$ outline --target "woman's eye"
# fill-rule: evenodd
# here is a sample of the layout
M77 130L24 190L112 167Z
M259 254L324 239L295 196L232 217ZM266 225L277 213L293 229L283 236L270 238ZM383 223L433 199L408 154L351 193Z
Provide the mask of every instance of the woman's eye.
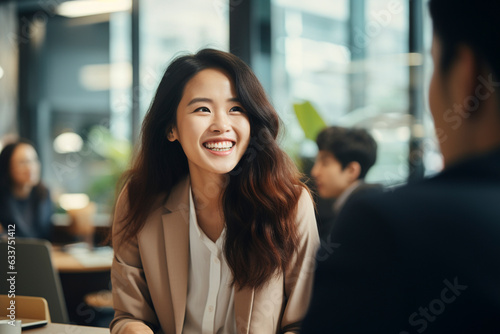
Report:
M230 112L244 112L243 108L241 107L232 107L230 110Z
M197 109L194 111L209 112L211 111L206 107L201 107Z

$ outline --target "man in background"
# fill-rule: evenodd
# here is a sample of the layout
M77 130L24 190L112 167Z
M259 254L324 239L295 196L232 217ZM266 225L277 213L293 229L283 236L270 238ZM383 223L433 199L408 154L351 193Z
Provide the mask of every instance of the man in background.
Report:
M320 237L324 240L330 235L335 219L345 204L369 193L381 192L381 185L365 183L364 179L371 167L375 164L377 155L377 145L374 139L366 130L358 128L348 128L332 126L321 131L316 140L319 151L314 165L310 173L315 180L319 196L325 199L335 199L333 206L333 219L319 222L319 229Z
M500 263L498 258L500 251L500 45L500 1L482 0L429 0L429 6L434 29L432 52L434 70L429 91L429 102L445 166L441 173L432 178L388 192L376 198L364 198L344 208L332 231L332 241L339 245L327 259L318 260L311 306L303 325L303 333L475 333L500 333Z

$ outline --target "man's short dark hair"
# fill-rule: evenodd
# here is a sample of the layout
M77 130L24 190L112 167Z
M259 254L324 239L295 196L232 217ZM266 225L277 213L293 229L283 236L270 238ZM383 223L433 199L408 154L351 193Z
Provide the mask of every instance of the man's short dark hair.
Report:
M377 149L377 144L373 138L366 130L358 128L347 128L335 126L331 126L321 131L316 140L319 150L330 152L341 164L343 169L350 163L354 161L359 163L361 167L361 171L359 177L360 179L364 178L369 170L376 163Z
M429 8L433 23L434 32L441 42L441 58L440 63L442 70L446 73L456 57L459 45L463 44L471 48L477 59L477 65L479 69L485 66L489 67L493 73L493 81L498 81L500 77L500 22L499 18L500 8L500 1L496 0L429 0Z

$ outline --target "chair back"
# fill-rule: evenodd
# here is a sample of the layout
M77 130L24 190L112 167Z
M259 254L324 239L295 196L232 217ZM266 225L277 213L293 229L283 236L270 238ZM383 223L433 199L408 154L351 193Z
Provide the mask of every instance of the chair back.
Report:
M52 264L50 252L51 245L47 240L15 238L15 245L8 245L6 240L0 240L0 254L5 254L6 258L9 251L15 251L15 263L13 269L7 260L0 261L0 294L10 294L13 287L16 296L21 295L45 298L48 304L50 313L50 317L53 322L60 323L68 323L68 315L59 275L54 269Z
M0 309L4 310L10 308L11 300L15 301L15 306L16 318L23 318L39 320L46 320L49 322L51 322L50 314L47 301L41 297L36 297L15 295L15 297L11 298L7 295L0 295Z

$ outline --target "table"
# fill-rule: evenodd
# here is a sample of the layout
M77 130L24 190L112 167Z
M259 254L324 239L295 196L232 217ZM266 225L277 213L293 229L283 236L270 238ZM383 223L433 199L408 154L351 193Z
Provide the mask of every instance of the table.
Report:
M108 248L99 248L89 251L88 248L75 245L70 247L66 246L54 246L51 251L51 256L54 268L58 271L70 320L73 323L89 325L98 325L107 326L112 317L112 310L104 309L95 310L90 308L97 305L89 305L84 301L87 294L110 289L110 272L113 255L112 249ZM56 334L68 334L65 332Z
M112 251L105 251L99 250L87 251L82 249L80 252L68 252L64 251L59 247L53 247L51 255L53 264L55 269L56 269L61 273L74 273L97 272L108 271L111 269L112 259Z
M64 334L68 333L77 334L109 334L109 328L82 326L72 325L66 324L50 323L46 325L41 327L29 329L23 329L22 332L24 334Z

